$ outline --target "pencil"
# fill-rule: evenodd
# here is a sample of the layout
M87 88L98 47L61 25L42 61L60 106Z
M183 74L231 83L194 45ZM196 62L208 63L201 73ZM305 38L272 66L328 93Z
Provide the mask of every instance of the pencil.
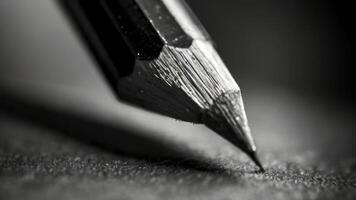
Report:
M208 34L186 3L178 0L63 0L62 3L69 12L98 61L100 67L106 76L108 81L119 98L145 109L173 118L194 123L202 123L243 151L254 161L261 171L264 170L257 156L257 149L251 134L246 115L241 94L241 90L216 51Z

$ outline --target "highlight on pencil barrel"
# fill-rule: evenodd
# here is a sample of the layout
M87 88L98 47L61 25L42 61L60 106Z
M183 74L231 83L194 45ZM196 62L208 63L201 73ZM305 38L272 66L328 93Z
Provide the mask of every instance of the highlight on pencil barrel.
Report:
M263 171L263 168L256 155L256 147L249 128L240 89L216 51L213 46L210 37L184 1L177 0L63 0L64 4L88 42L109 82L119 98L152 111L181 120L196 123L203 123L246 153Z

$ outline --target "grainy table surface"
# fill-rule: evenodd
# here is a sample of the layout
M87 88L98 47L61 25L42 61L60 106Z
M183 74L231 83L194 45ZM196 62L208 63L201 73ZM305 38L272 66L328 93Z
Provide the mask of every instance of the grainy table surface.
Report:
M185 137L187 144L200 146L191 153L206 155L205 162L191 161L187 152L187 159L156 159L136 157L118 152L113 152L79 141L53 130L3 114L0 119L0 195L6 199L354 199L356 195L356 165L353 129L354 115L331 107L328 111L333 114L325 116L322 107L310 109L302 109L304 100L295 101L283 109L289 101L272 99L267 98L260 105L251 94L250 104L254 105L250 112L250 118L266 170L263 174L256 172L256 167L243 155L228 144L218 138L207 135L200 144L195 136ZM196 132L207 132L203 127L190 129ZM262 113L275 116L269 121ZM329 124L337 118L342 118L332 125ZM285 123L277 126L274 120ZM283 120L289 112L295 113ZM284 133L285 128L291 130ZM320 131L312 135L312 131ZM299 123L314 123L308 125ZM264 105L271 106L266 109ZM303 120L298 118L304 116Z

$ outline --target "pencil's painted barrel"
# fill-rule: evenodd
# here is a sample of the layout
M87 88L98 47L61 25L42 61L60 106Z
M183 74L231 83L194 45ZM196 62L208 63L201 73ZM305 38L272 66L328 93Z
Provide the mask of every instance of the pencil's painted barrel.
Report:
M172 47L187 48L191 46L193 40L209 40L209 36L196 17L184 1L180 0L78 0L60 0L70 15L84 37L88 45L95 56L111 85L115 89L119 78L131 75L134 69L136 60L153 60L158 58L162 51L163 46L167 45Z

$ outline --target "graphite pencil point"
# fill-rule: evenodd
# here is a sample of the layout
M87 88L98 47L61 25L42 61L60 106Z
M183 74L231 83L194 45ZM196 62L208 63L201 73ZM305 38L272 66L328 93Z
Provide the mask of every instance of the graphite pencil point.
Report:
M260 170L260 172L264 173L265 171L265 170L260 161L257 155L256 151L252 151L246 154L250 155L249 156L259 168Z

